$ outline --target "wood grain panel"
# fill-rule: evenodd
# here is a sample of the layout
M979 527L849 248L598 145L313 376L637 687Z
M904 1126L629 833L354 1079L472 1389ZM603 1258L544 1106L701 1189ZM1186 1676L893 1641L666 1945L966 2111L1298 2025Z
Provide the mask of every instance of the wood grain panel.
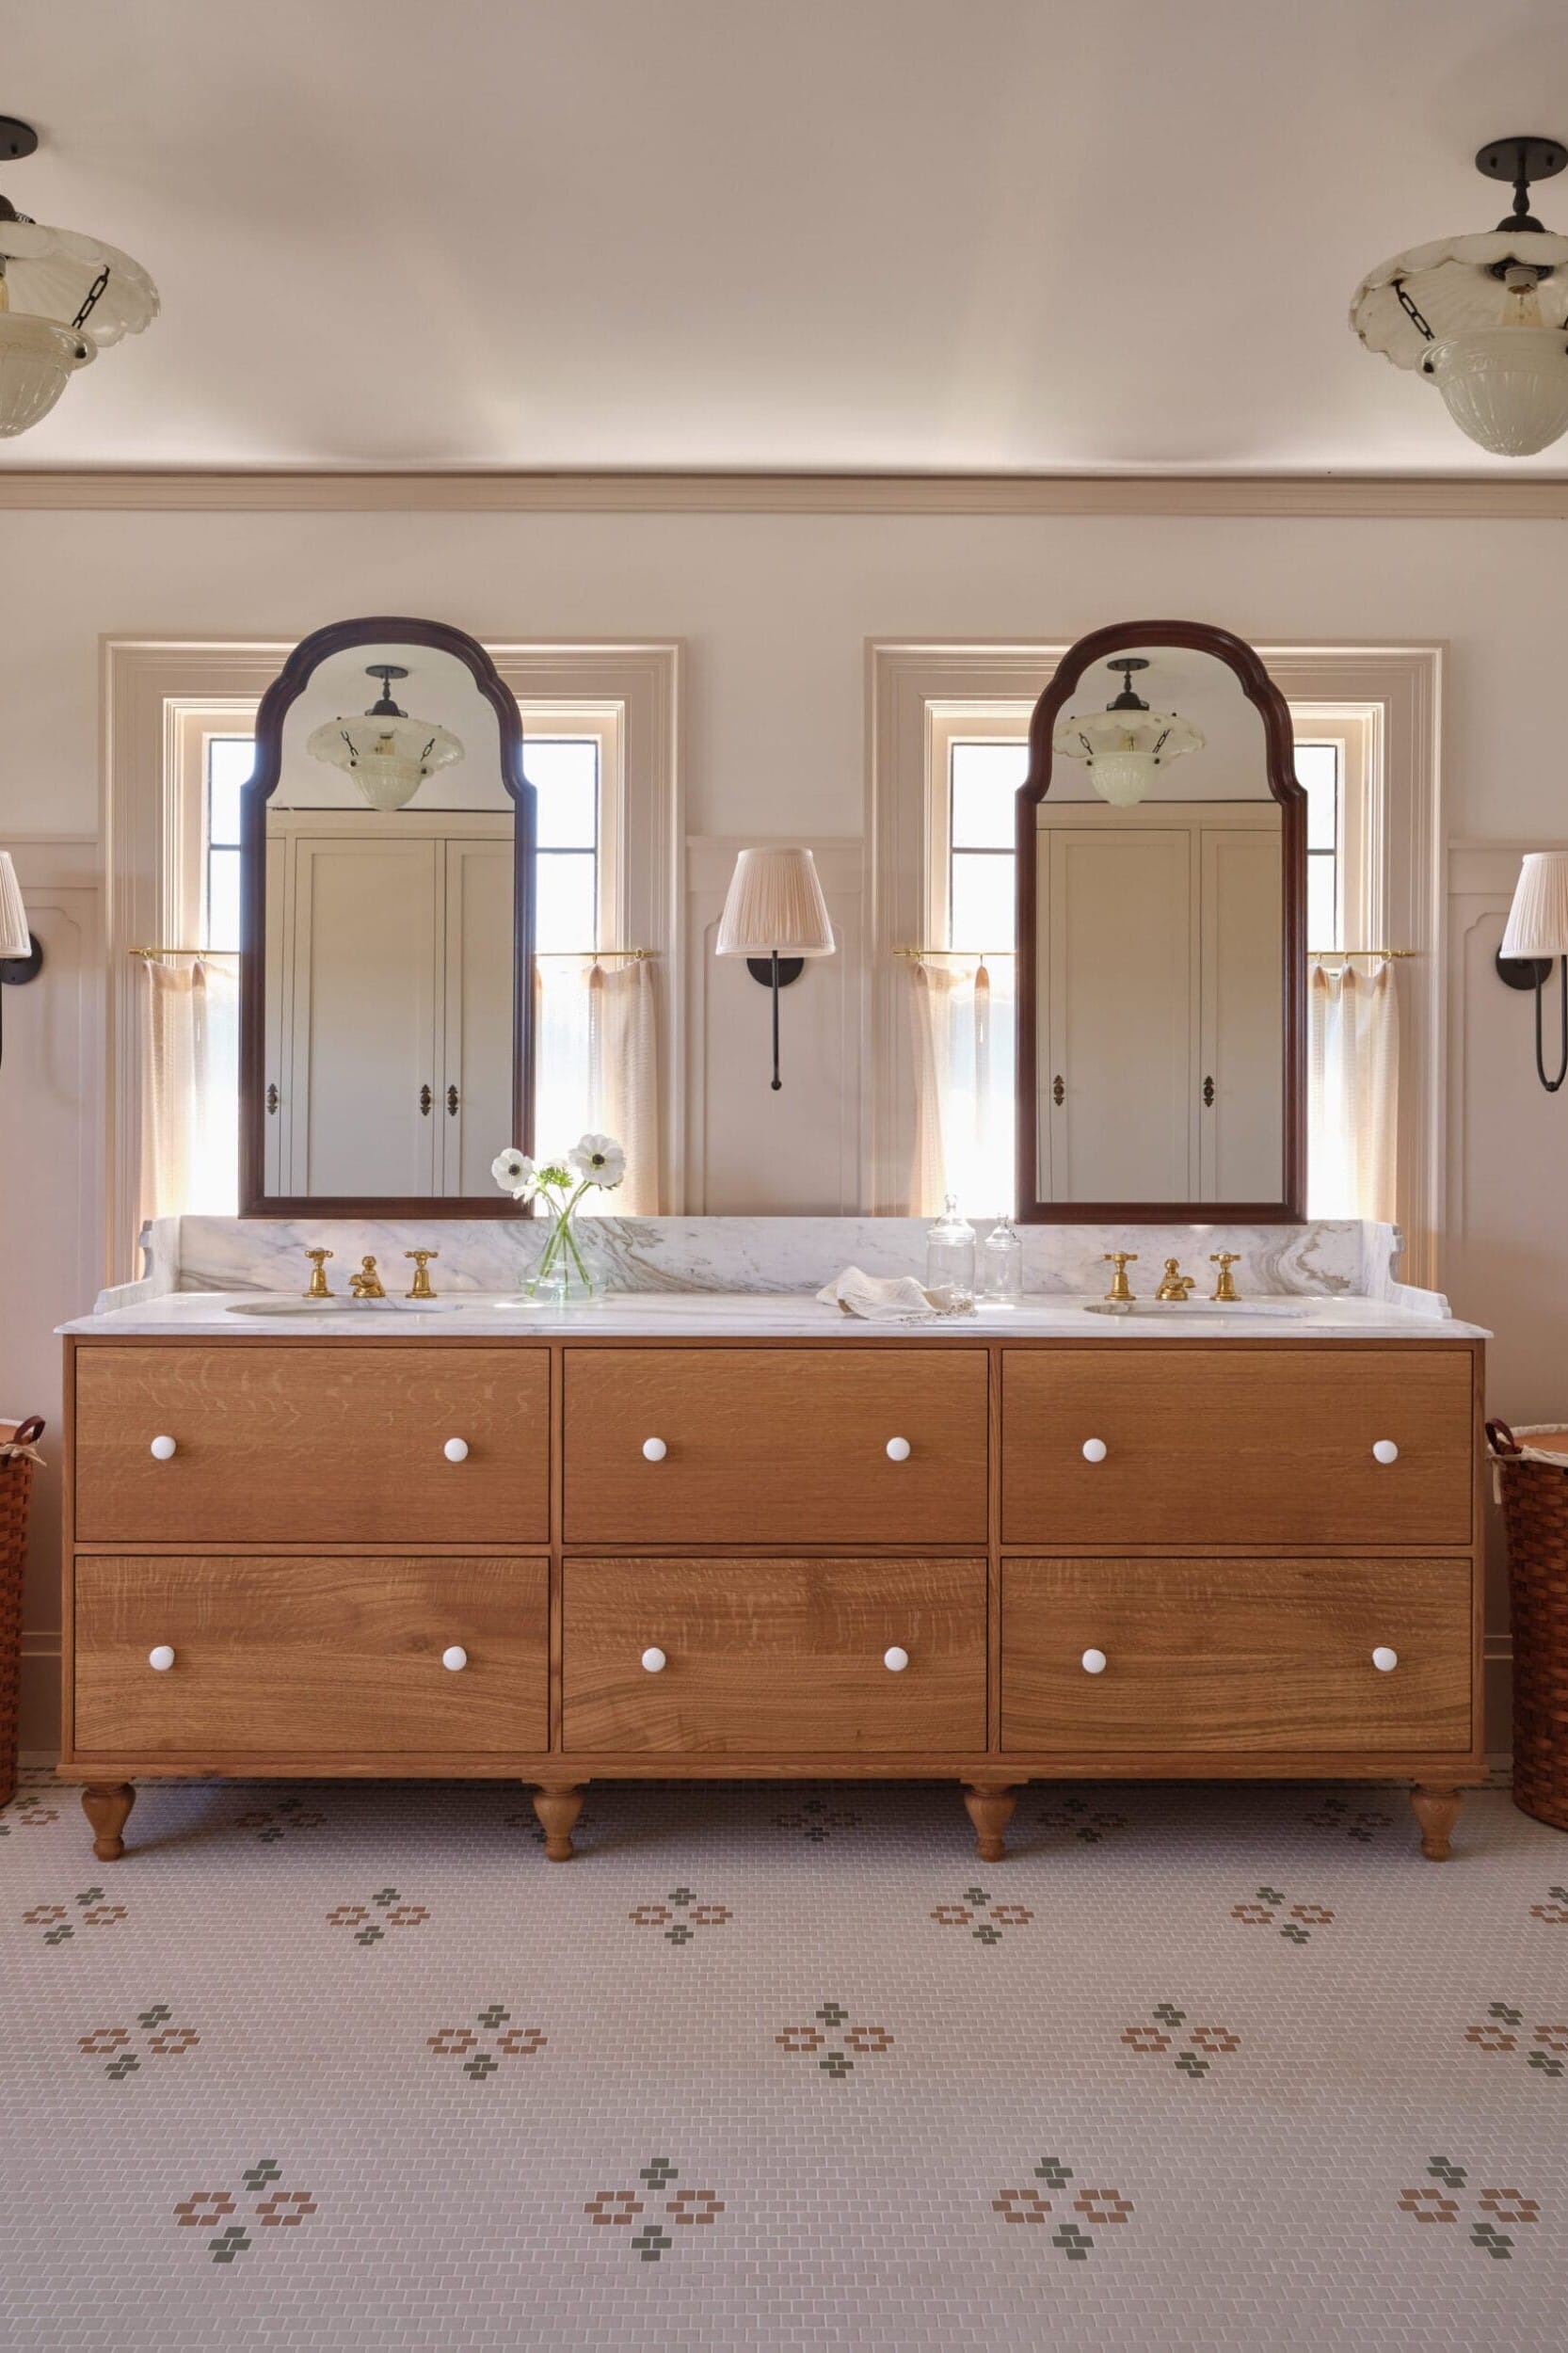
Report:
M1474 1473L1471 1354L1462 1348L1385 1348L1368 1342L1341 1349L1116 1344L1075 1351L1007 1349L1003 1365L1002 1541L1009 1545L1117 1550L1128 1545L1461 1546L1470 1543ZM1398 1444L1398 1462L1380 1465L1370 1449L1383 1437ZM1082 1444L1097 1436L1108 1448L1104 1461L1086 1463Z
M569 1559L564 1565L564 1738L566 1750L747 1755L776 1752L919 1752L948 1747L983 1748L985 1740L986 1567L984 1561L668 1561ZM884 1653L894 1644L908 1652L909 1665L898 1673L884 1666ZM666 1654L665 1669L650 1674L640 1663L649 1646Z
M181 1557L78 1555L75 1566L75 1751L152 1755L222 1752L298 1753L519 1751L544 1746L547 1731L548 1566L544 1559ZM174 1665L163 1673L149 1667L149 1651L158 1643L174 1648ZM452 1644L467 1650L469 1664L456 1673L442 1666L442 1651Z
M411 1342L394 1349L362 1349L350 1342L270 1345L247 1341L229 1346L86 1346L77 1352L76 1517L78 1541L225 1546L238 1543L526 1545L549 1542L549 1361L547 1352L523 1348L443 1349ZM176 1438L175 1457L155 1462L149 1447L158 1433ZM468 1460L448 1464L441 1449L450 1436L469 1443Z
M984 1350L947 1345L939 1349L568 1349L565 1361L565 1534L574 1545L984 1545L987 1534L987 1367ZM665 1458L648 1464L640 1449L648 1436L664 1440ZM909 1441L909 1459L894 1463L885 1449L894 1436Z
M1468 1752L1472 1740L1472 1571L1469 1560L1361 1561L1320 1560L1193 1561L1010 1560L1002 1565L1002 1747L1006 1753L1101 1750L1189 1752L1197 1760L1232 1752L1404 1751ZM1378 1644L1397 1652L1398 1667L1383 1673L1370 1661ZM1080 1661L1090 1648L1106 1654L1105 1671L1090 1674Z

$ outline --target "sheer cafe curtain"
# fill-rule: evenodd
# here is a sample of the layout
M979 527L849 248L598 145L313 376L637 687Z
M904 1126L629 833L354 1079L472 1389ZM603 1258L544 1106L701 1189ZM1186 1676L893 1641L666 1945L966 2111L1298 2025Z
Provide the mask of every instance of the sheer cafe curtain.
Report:
M1309 975L1308 1214L1313 1217L1395 1221L1400 1039L1397 966L1383 960L1369 970L1349 958L1314 961Z
M237 986L235 971L227 963L195 958L177 962L144 961L143 1046L146 1080L143 1090L140 1216L144 1219L177 1214L232 1214L237 1207Z
M914 958L909 965L910 1007L916 1063L914 1160L911 1191L911 1214L936 1214L949 1193L956 1193L966 1213L992 1218L1014 1209L1016 989L1014 962Z
M624 1144L627 1175L618 1189L584 1194L579 1213L654 1216L661 1209L656 980L652 959L630 959L622 963L552 957L535 966L536 1040L535 1158L563 1156L584 1131L607 1133Z

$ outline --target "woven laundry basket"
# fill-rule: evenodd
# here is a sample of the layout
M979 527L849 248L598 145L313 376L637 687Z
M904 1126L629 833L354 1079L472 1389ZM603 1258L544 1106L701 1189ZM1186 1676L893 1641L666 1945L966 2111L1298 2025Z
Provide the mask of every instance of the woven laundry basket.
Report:
M0 1419L0 1805L8 1802L15 1793L20 1699L20 1659L24 1570L37 1441L45 1427L41 1417L34 1417L17 1425Z
M1509 1549L1513 1661L1513 1798L1521 1811L1556 1827L1568 1831L1568 1429L1557 1424L1518 1427L1492 1419L1486 1425L1496 1491L1503 1508Z

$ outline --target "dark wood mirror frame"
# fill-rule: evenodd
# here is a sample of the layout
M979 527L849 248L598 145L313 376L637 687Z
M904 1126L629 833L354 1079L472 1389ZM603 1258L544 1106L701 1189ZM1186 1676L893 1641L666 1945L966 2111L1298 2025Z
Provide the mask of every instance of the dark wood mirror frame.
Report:
M485 1196L284 1196L265 1193L265 975L266 808L280 777L285 717L323 660L359 646L420 645L454 656L467 666L477 689L497 714L502 781L514 805L513 1133L496 1142L532 1149L534 1075L533 992L536 794L523 773L523 739L518 706L483 646L457 627L427 619L376 616L328 624L300 641L262 699L257 715L255 765L241 795L239 1048L239 1215L251 1218L356 1218L484 1219L524 1217L532 1212L500 1193Z
M1305 1215L1306 1117L1305 793L1295 776L1293 732L1288 707L1253 647L1223 628L1197 622L1158 620L1112 624L1080 638L1067 652L1031 713L1029 768L1016 803L1016 1175L1019 1222L1078 1224L1237 1221L1256 1224L1300 1223ZM1036 808L1050 790L1057 717L1087 671L1118 652L1165 646L1206 653L1229 666L1262 720L1268 789L1281 808L1283 1084L1282 1198L1269 1202L1045 1202L1038 1200L1037 945Z

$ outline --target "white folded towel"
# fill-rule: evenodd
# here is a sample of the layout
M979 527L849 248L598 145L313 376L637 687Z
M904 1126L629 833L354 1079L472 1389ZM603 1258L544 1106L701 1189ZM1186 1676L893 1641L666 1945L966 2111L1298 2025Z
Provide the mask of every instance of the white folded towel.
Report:
M872 1277L857 1267L851 1265L815 1295L821 1304L837 1307L841 1313L868 1320L904 1321L954 1311L951 1293L942 1289L926 1289L911 1276L886 1278Z

